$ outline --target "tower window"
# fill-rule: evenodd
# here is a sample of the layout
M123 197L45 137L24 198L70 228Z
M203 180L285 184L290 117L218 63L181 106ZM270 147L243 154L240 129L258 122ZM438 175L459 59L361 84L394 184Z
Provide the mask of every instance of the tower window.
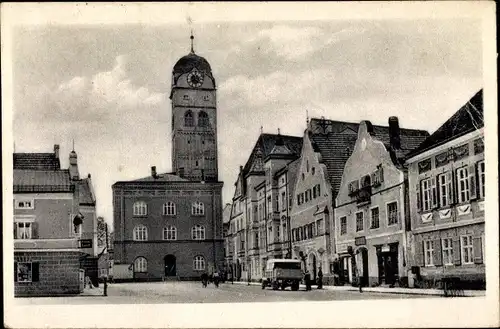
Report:
M210 99L211 98L207 95L204 95L203 98L204 101L209 101Z
M192 112L189 109L185 114L184 119L185 123L185 127L186 126L190 127L194 125L194 121Z
M187 95L183 95L183 99L185 100L189 100L189 96Z
M195 165L198 166L199 164L198 160L197 162L196 160Z
M209 120L207 112L201 111L198 116L198 126L203 127L207 127L209 124Z

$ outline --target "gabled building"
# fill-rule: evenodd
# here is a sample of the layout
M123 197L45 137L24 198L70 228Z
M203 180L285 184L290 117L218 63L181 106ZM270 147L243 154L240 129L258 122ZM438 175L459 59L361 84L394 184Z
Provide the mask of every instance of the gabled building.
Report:
M483 94L482 90L477 93L413 152L408 156L410 209L410 214L413 236L410 261L417 279L417 284L435 285L443 277L457 277L469 283L470 287L485 288L484 240L485 220L484 206L485 192Z
M341 284L360 282L364 285L393 285L398 282L403 282L407 276L408 263L407 234L411 227L408 220L408 182L407 171L404 165L404 157L424 141L429 135L427 131L399 128L398 117L389 117L389 127L375 126L368 121L363 121L359 124L355 141L351 154L345 163L341 181L335 201L334 220L333 228L337 260L335 270Z
M94 227L95 204L90 179L81 180L79 175L76 152L72 151L69 156L69 169L61 169L59 154L59 145L54 145L54 153L13 153L14 213L14 249L15 271L15 296L51 296L65 294L77 294L81 292L84 272L80 270L82 257L95 255L96 243L92 243L95 234ZM89 238L90 244L83 242Z
M240 167L240 172L235 187L235 193L233 199L230 227L234 249L233 263L235 278L255 281L261 279L266 260L270 258L284 258L283 237L289 234L282 234L283 222L287 221L282 219L279 202L281 197L279 184L280 180L277 174L281 169L283 174L287 174L286 166L298 158L302 144L301 138L292 136L267 134L261 134L256 143L245 166ZM288 201L288 194L284 197Z

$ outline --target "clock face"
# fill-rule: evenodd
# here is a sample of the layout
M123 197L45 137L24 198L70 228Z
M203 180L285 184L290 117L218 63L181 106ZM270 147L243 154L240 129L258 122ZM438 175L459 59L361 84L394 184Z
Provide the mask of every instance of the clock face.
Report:
M187 81L190 86L195 87L199 87L202 85L203 81L203 75L196 71L192 71L194 72L189 73L187 77Z

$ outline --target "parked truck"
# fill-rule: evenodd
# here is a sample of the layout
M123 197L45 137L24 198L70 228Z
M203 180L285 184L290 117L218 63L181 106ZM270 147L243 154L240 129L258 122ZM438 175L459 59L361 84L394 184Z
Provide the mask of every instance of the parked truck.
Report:
M271 259L267 261L266 266L265 274L262 280L262 289L265 289L267 287L272 287L273 290L278 290L280 287L283 291L286 287L290 286L293 291L297 291L299 288L299 284L303 277L301 267L301 261L292 259Z

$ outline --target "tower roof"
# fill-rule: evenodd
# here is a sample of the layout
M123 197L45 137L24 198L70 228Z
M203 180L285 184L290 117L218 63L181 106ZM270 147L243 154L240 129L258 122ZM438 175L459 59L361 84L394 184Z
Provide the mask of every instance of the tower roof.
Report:
M173 74L184 74L189 72L195 68L200 71L204 72L211 75L211 69L210 65L206 59L202 57L197 55L193 52L180 58L174 66L173 70Z

